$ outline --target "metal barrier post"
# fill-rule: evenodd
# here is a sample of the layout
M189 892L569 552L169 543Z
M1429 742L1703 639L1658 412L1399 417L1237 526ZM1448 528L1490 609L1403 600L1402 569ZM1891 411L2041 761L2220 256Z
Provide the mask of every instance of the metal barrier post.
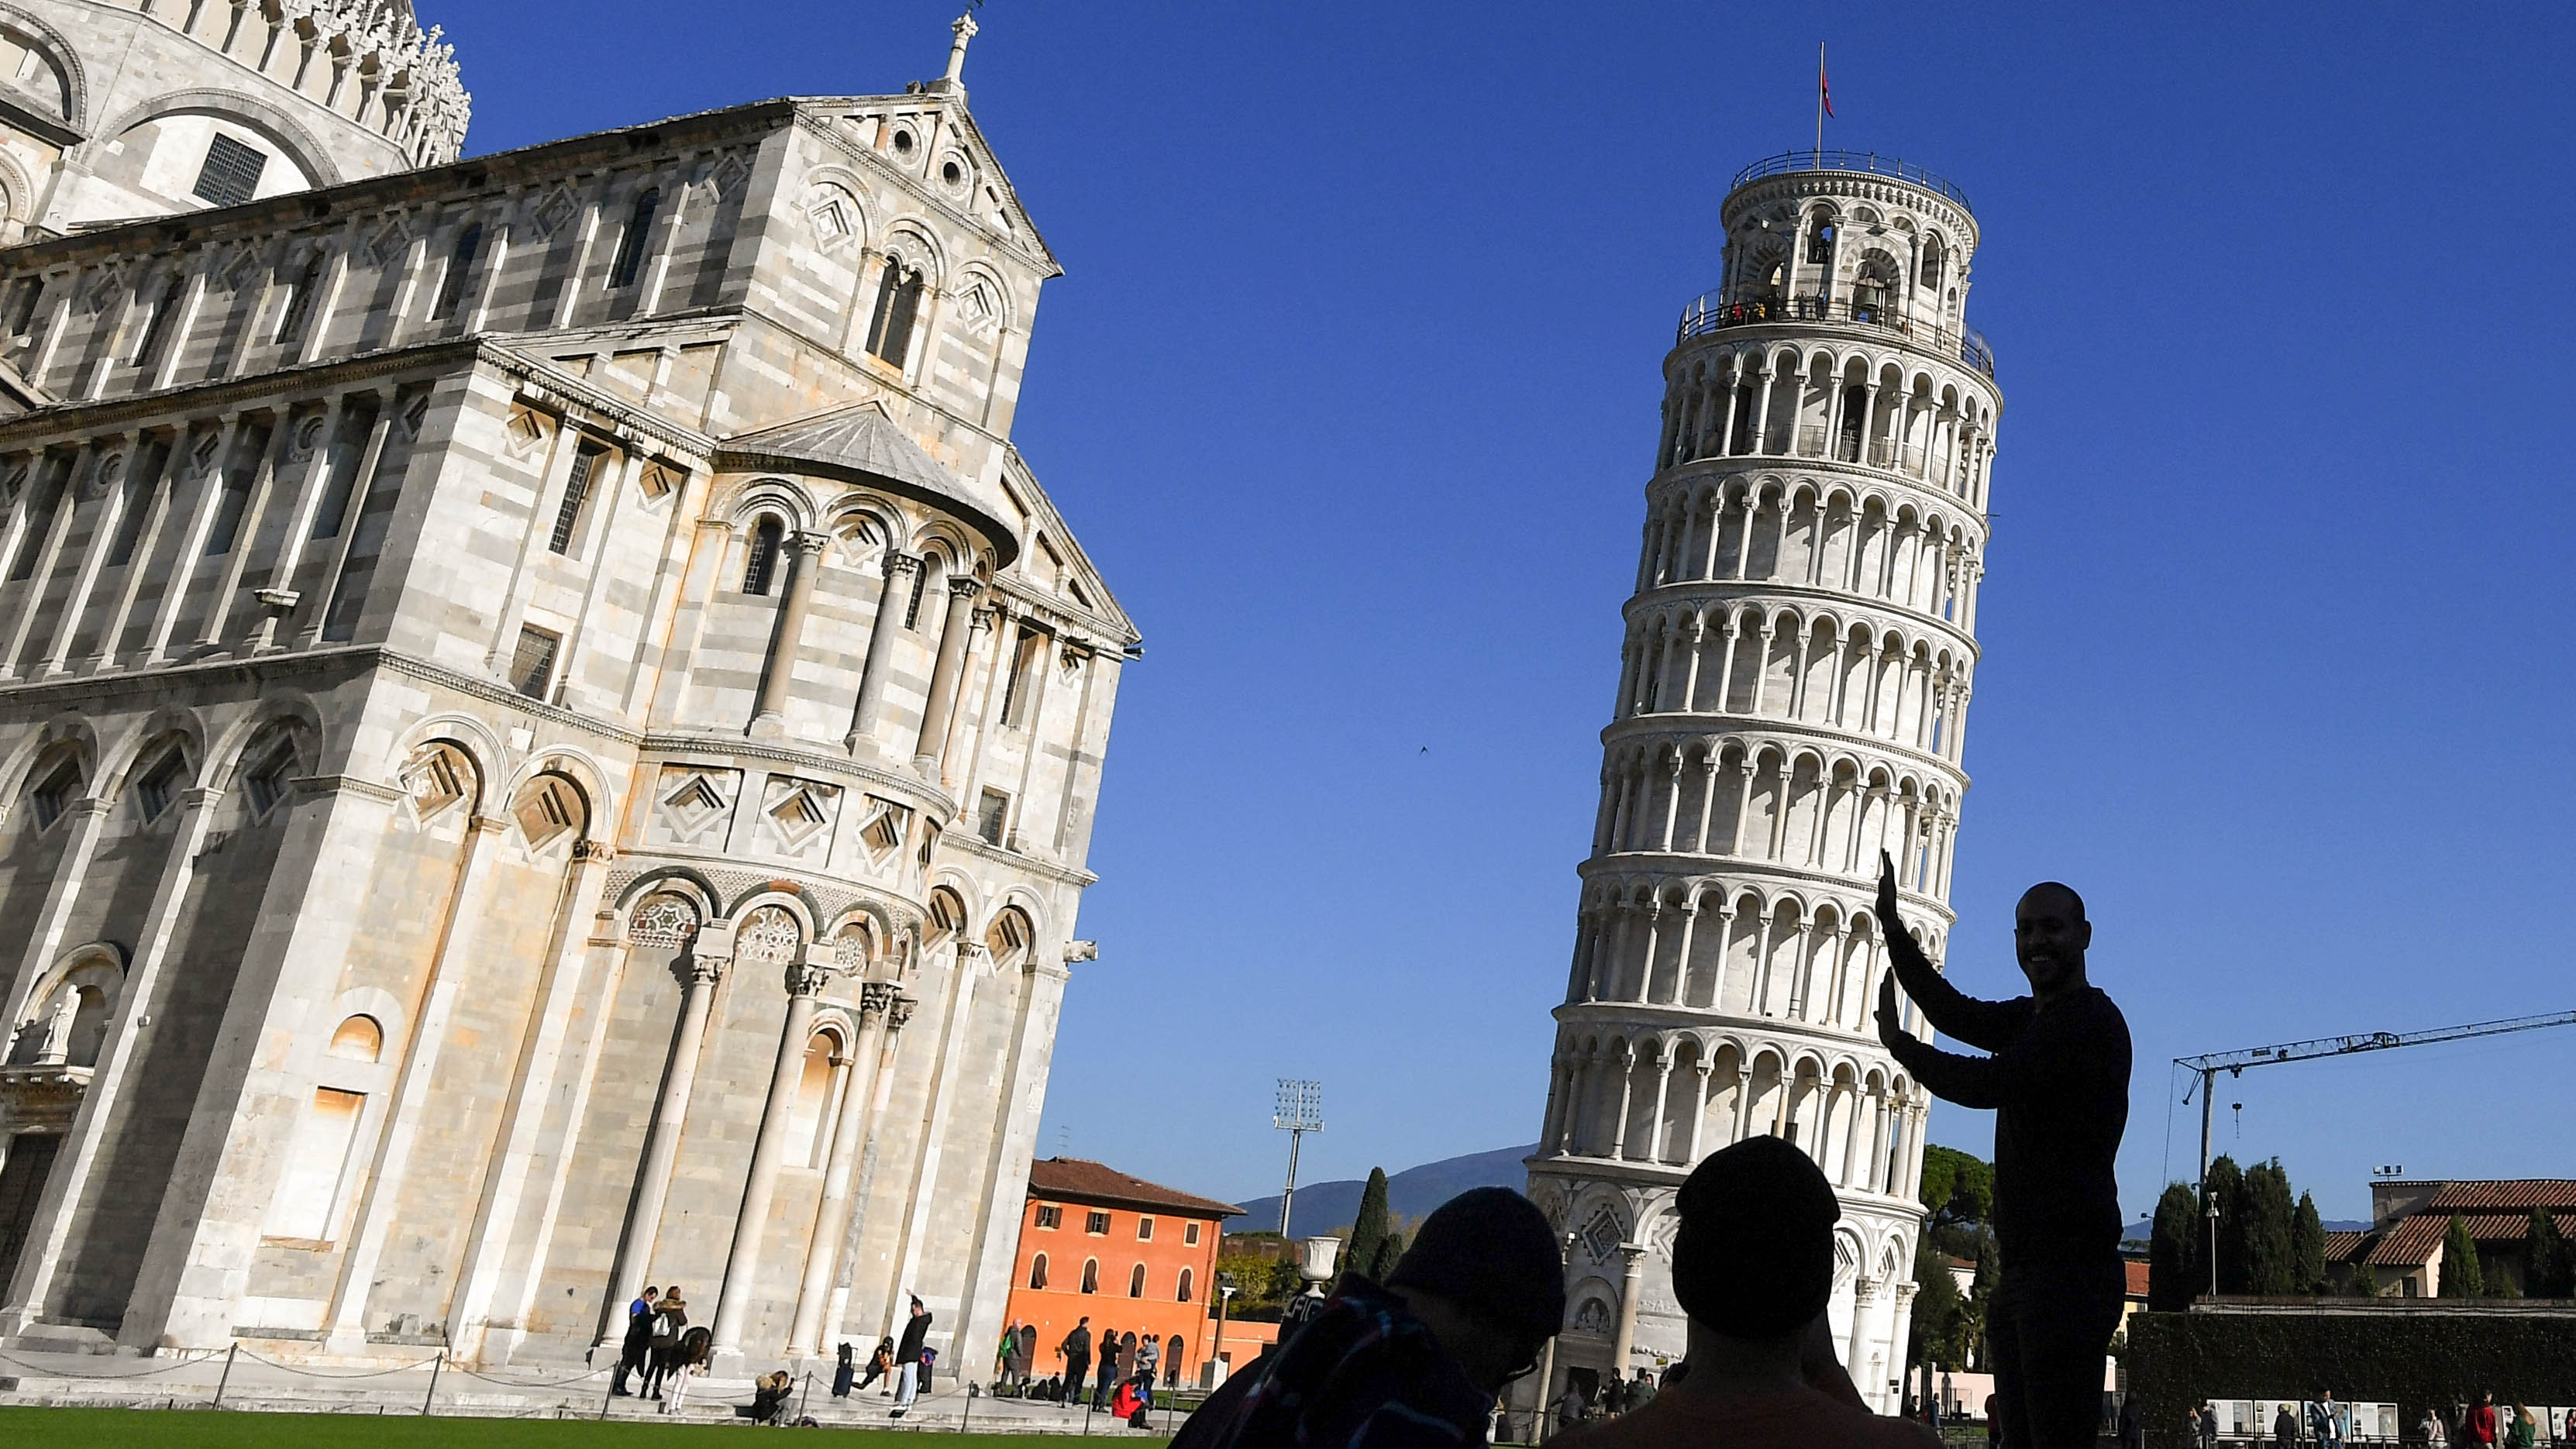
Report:
M432 1375L421 1413L423 1417L431 1416L438 1379L444 1363L444 1351L442 1347L433 1363Z
M236 1340L228 1349L225 1362L211 1408L220 1409L232 1369L239 1350L239 1345Z
M806 1416L806 1410L810 1400L810 1393L813 1375L810 1370L805 1372L799 1399L798 1416L800 1420Z

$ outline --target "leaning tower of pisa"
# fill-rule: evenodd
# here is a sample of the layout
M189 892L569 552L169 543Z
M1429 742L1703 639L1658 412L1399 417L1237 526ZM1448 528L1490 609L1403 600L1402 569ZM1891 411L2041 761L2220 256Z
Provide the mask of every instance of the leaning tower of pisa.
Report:
M1604 762L1574 952L1530 1191L1565 1232L1569 1314L1545 1393L1679 1358L1686 1332L1669 1277L1673 1194L1697 1159L1752 1133L1786 1136L1818 1160L1844 1202L1831 1324L1856 1384L1882 1409L1895 1405L1910 1316L1925 1095L1878 1045L1869 1018L1885 957L1872 904L1879 851L1896 858L1910 917L1936 963L1943 957L1953 836L1966 780L1961 763L1998 396L1989 350L1963 318L1976 225L1962 192L1942 179L1876 155L1800 151L1746 168L1724 201L1724 285L1687 306L1665 364L1666 400Z

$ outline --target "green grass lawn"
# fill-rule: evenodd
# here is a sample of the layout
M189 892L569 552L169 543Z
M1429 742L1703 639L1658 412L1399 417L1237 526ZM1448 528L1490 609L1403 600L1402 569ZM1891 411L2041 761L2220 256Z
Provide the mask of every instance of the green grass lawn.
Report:
M741 1444L740 1425L670 1425L650 1423L315 1414L305 1415L176 1410L58 1409L0 1408L0 1444L13 1449L100 1449L104 1446L183 1446L194 1449L424 1449L428 1446L489 1446L498 1449L589 1449L593 1446L630 1445L651 1449L689 1449L702 1444ZM1064 1436L958 1434L933 1431L835 1430L829 1443L868 1449L1067 1449ZM1151 1446L1165 1441L1138 1438L1121 1442Z

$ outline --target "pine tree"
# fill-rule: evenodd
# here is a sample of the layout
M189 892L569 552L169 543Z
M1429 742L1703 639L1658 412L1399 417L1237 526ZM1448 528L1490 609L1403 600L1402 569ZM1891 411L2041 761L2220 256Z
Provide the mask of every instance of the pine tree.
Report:
M2293 1291L2295 1268L2293 1233L2294 1210L2286 1174L2277 1158L2254 1166L2245 1173L2242 1203L2243 1220L2242 1229L2247 1293L2268 1296L2286 1296Z
M2322 1294L2326 1289L2325 1234L2320 1215L2310 1193L2301 1192L2294 1217L2291 1236L2293 1264L2292 1291L2301 1294Z
M2462 1218L2454 1212L2450 1217L2444 1240L2442 1260L2439 1273L2438 1296L2445 1298L2472 1298L2486 1296L2483 1275L2474 1243Z
M2250 1270L2246 1256L2245 1217L2244 1204L2245 1178L2231 1157L2222 1155L2211 1162L2207 1175L2208 1202L2218 1210L2216 1254L2217 1260L2217 1293L2237 1296L2249 1292ZM2202 1236L2205 1242L2207 1229L2204 1223Z
M2379 1290L2374 1267L2365 1259L2356 1264L2352 1281L2352 1292L2354 1296L2373 1298L2378 1297Z
M1387 1178L1382 1168L1373 1168L1366 1183L1343 1261L1345 1271L1368 1276L1374 1272L1379 1251L1389 1231Z
M2149 1308L2160 1313L2185 1311L2196 1296L2206 1288L2206 1270L2200 1251L2202 1228L2196 1195L2187 1183L2170 1183L2156 1206L2151 1232Z
M2576 1296L2576 1251L2558 1230L2551 1213L2536 1207L2532 1213L2527 1236L2527 1271L2528 1295L2535 1298L2563 1298Z

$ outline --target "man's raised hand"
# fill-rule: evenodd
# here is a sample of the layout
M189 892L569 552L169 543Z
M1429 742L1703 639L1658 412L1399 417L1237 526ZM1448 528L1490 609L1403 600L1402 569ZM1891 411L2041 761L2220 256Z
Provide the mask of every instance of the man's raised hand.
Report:
M1875 1013L1875 1023L1881 1043L1893 1051L1898 1038L1906 1036L1899 1012L1898 988L1894 971L1889 969L1882 977Z
M1898 885L1892 858L1886 850L1881 850L1881 874L1878 882L1876 903L1882 931L1893 932L1902 929L1899 919Z

